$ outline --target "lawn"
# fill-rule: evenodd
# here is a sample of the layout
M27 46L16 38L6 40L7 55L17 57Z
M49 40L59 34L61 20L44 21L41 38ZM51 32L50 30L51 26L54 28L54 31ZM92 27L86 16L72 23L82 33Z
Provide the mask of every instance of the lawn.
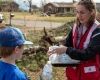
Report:
M24 19L28 20L32 20L45 21L58 22L63 22L70 21L76 18L74 17L55 17L54 15L50 16L42 16L39 14L34 14L32 15L26 12L12 12L15 16L14 15L13 19L19 19L24 20ZM9 14L11 13L7 12L3 12L4 16L6 20L9 19Z
M39 55L41 57L37 57L37 55L34 56L33 54L35 53L28 55L27 53L26 58L24 55L23 61L17 63L20 68L28 74L31 78L31 80L39 80L39 78L41 74L42 68L38 68L40 67L36 64L35 60L36 61L34 58L35 58L39 61L37 61L40 65L44 63L41 62L44 60L39 58L45 58L45 56L42 56L42 52L40 52ZM33 20L44 21L57 22L61 22L65 23L63 22L68 22L76 18L74 17L61 17L47 16L49 17L34 14L32 15L28 13L24 12L20 13L21 12L15 12L14 15L15 13L15 17L13 17L13 19L17 19L24 20L24 19L29 20ZM28 26L21 26L18 28L21 28L24 32L29 34L28 36L27 34L27 39L32 40L34 43L34 45L38 45L39 41L41 37L42 35L43 37L43 30L37 30L37 28L35 32L33 27L33 30L32 28L28 28ZM64 68L62 67L53 67L53 80L64 80L66 79L65 74L65 66ZM7 12L3 12L5 19L5 20L9 19L9 13ZM58 34L57 32L56 34Z

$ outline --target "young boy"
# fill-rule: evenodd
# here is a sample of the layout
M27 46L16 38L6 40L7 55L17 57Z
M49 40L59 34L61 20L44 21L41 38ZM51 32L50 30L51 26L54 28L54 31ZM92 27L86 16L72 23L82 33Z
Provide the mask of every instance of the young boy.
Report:
M32 44L32 42L28 41L26 41L24 37L22 32L18 28L12 27L7 27L1 30L0 31L0 58L1 56L0 65L0 80L28 80L27 76L19 69L15 63L16 60L21 58L22 56L22 55L24 48L24 44Z

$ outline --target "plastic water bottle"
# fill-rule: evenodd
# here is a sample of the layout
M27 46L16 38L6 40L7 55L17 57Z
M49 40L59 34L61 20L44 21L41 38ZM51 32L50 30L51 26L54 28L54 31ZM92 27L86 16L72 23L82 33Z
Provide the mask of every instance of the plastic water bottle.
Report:
M42 74L42 80L52 80L52 66L50 61L49 60L45 66L44 66Z

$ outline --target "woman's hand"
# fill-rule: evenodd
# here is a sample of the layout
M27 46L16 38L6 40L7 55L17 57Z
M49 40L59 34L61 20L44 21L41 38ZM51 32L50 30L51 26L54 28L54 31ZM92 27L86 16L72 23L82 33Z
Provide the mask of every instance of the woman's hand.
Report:
M59 46L51 50L48 50L47 54L50 56L50 55L55 53L59 54L66 53L67 47L63 46Z

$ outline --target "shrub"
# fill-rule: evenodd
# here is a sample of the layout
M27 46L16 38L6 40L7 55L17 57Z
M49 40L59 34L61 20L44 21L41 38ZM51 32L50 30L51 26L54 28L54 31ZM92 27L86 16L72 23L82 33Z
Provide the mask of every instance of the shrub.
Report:
M63 17L72 17L76 15L72 12L68 12L66 13L56 13L55 16L60 17L58 16Z

